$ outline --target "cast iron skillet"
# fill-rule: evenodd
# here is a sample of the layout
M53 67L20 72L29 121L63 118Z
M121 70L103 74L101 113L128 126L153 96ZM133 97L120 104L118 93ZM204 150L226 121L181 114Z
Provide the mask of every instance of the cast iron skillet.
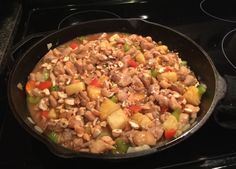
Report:
M224 95L226 88L225 82L220 76L207 53L188 37L172 29L165 26L138 19L105 19L101 20L98 20L86 22L76 25L64 28L45 37L32 46L16 63L10 74L8 81L8 98L11 110L18 121L29 133L42 142L51 150L51 152L58 156L67 158L74 157L83 157L107 159L122 159L141 156L161 151L175 145L190 136L200 128L204 124L211 114L217 103ZM206 95L202 98L202 102L200 106L201 110L198 114L197 121L193 126L179 137L171 141L164 145L158 147L154 147L149 150L138 152L119 155L105 154L100 155L88 153L78 153L71 151L51 142L47 137L42 135L34 129L34 125L26 118L30 116L26 103L26 96L25 92L18 89L16 85L20 82L24 87L27 81L27 77L41 57L48 51L47 46L48 42L53 44L53 48L70 40L78 36L96 33L100 32L122 32L139 34L145 36L151 36L156 41L161 41L168 46L171 50L179 52L181 57L188 62L188 64L195 73L208 87Z

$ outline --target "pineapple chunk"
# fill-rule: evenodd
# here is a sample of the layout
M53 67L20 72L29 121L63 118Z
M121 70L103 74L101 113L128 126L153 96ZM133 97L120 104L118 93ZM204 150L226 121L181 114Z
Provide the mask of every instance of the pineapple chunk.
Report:
M87 87L88 96L92 99L94 100L100 97L101 95L101 88L90 85Z
M85 86L84 82L77 82L72 84L71 84L65 87L65 88L67 95L70 95L78 93L80 91L85 90Z
M135 113L131 118L132 120L138 124L143 128L146 129L152 125L152 122L147 116L140 113Z
M195 106L199 105L200 103L201 96L199 94L197 87L193 86L190 86L184 94L184 96L183 94L184 98L188 101L187 102Z
M159 45L161 46L157 46L156 49L158 51L162 54L167 54L168 50L168 47L165 45Z
M120 109L120 106L109 99L107 99L101 104L100 111L100 116L101 120L106 120L109 115L110 115L117 110Z
M145 64L146 62L144 55L140 52L139 51L135 58L137 62L139 62L141 64Z
M131 93L129 97L128 98L128 102L135 103L140 101L144 99L145 98L145 94L141 93Z
M109 78L110 77L103 75L99 78L99 82L102 84L109 79Z
M132 120L138 124L140 124L140 123L142 120L144 115L140 113L135 113L131 118Z
M166 79L171 82L176 82L177 80L177 76L176 72L165 72L158 75L158 77L159 80L163 80Z
M120 38L118 34L115 34L113 35L109 38L110 43L111 42L115 42L117 38L118 40Z
M177 129L178 127L178 122L175 116L174 116L170 114L168 117L167 115L167 117L163 124L163 128L166 130L173 129Z
M111 46L110 45L108 41L106 40L102 40L100 44L101 49L102 48L106 48Z
M114 112L110 115L107 117L107 121L109 125L111 128L112 129L124 129L126 127L128 120L127 116L126 115L122 109L118 109L118 110Z
M51 109L48 114L49 119L50 118L55 118L53 119L57 118L57 114L55 110L56 109Z

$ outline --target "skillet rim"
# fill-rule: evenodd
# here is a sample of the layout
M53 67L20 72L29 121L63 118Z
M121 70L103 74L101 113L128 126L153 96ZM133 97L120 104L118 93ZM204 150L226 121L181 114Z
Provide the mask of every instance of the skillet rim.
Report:
M124 159L144 156L147 155L162 151L175 145L183 141L194 133L202 127L210 116L214 109L217 103L224 95L224 91L221 92L222 88L225 89L224 85L225 86L223 78L221 78L214 65L211 59L208 55L203 49L203 48L186 35L175 30L169 27L156 23L137 18L115 18L111 19L101 19L84 22L80 23L81 24L65 27L50 34L44 37L30 47L15 63L11 71L8 79L7 88L8 103L9 103L13 114L22 127L34 137L45 144L50 151L54 154L60 157L67 158L87 157L88 158L111 159ZM22 119L17 111L13 105L12 92L10 87L13 76L14 77L17 65L24 59L31 50L34 50L35 46L39 45L48 38L65 30L80 26L94 23L98 24L104 22L115 21L113 20L117 21L130 23L133 22L142 22L142 24L151 24L149 25L160 27L172 32L191 43L196 47L196 49L200 51L208 61L214 73L215 85L215 90L214 94L213 99L209 108L202 118L193 126L178 137L174 139L159 147L154 147L150 149L138 152L117 155L105 154L79 153L69 150L50 141L45 137L35 132L36 131L25 122L26 119Z

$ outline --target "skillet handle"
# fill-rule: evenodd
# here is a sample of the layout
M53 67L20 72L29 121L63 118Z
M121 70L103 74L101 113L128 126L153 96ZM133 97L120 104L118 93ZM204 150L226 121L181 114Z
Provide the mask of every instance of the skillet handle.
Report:
M20 50L26 50L31 47L35 42L36 44L36 41L34 41L44 37L45 36L51 32L40 32L42 33L32 34L26 37L21 41L17 43L17 44L13 46L9 53L11 61L15 62L17 59L18 58L16 54L18 52L20 52Z
M7 67L6 78L9 74L9 73L14 65L15 65L17 59L19 59L24 53L26 51L35 43L40 39L44 37L45 36L51 32L40 32L42 33L32 34L26 37L21 41L19 42L10 49L7 54L7 58L10 58L7 61Z
M227 92L227 86L228 88L227 83L224 78L219 75L218 76L217 83L218 87L217 85L217 92L216 90L217 94L216 98L217 96L217 101L219 101L224 98Z
M236 76L225 75L224 77L227 85L227 90L225 96L223 100L223 104L228 105L236 106L236 86L235 88L236 84Z
M224 78L226 82L227 86L227 90L225 92L225 96L223 100L222 98L221 104L216 108L216 112L214 113L214 117L217 123L221 126L228 129L236 129L236 86L236 77L234 76L225 75Z

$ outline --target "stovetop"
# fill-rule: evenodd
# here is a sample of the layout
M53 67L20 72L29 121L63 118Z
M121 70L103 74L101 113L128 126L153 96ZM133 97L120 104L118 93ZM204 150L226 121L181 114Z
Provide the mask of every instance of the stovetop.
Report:
M125 18L140 18L168 26L177 30L187 35L200 45L209 54L215 65L218 71L222 76L229 75L236 76L236 71L232 65L234 65L233 52L229 52L228 46L232 46L232 42L231 38L227 38L227 44L222 44L225 35L228 35L230 31L235 29L236 25L236 15L235 10L230 10L233 5L233 1L222 1L204 0L186 1L188 0L173 1L169 0L163 1L144 1L102 1L103 3L92 1L88 1L88 3L74 4L62 4L59 6L54 5L48 6L40 5L33 8L27 5L23 4L23 11L19 26L16 29L16 35L12 47L29 36L33 38L29 43L17 51L16 58L21 56L25 49L34 42L40 39L40 36L35 36L42 33L46 34L53 31L57 30L58 28L82 22L87 20L118 17ZM101 168L164 168L203 168L236 167L236 131L224 128L217 124L213 116L213 114L203 127L190 137L184 141L162 152L138 158L120 161L108 161L82 158L70 159L64 159L57 157L50 152L47 147L27 133L18 123L13 116L7 104L6 93L4 92L6 88L5 84L1 83L2 90L1 94L0 125L0 168L64 168L75 167L80 168L84 167L89 168L95 166ZM8 68L12 61L11 59L5 67L4 77L7 78ZM221 46L224 46L224 53ZM232 60L232 63L227 62ZM10 60L10 58L5 59Z

